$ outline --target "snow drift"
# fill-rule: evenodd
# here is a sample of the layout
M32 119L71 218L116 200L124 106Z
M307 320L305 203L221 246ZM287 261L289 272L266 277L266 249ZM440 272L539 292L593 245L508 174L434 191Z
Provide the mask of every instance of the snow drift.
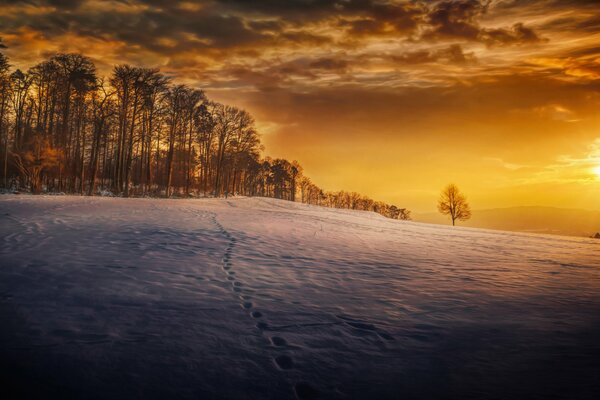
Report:
M0 362L3 391L12 391L15 397L108 398L456 398L596 398L600 389L600 242L592 239L534 235L438 226L390 220L373 213L328 209L264 198L177 200L58 197L4 196L0 197Z

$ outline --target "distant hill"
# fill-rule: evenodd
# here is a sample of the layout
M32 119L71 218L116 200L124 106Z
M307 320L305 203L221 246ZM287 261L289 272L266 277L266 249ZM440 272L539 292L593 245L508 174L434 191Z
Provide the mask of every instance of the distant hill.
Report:
M600 211L534 206L527 206L523 207L516 207L480 210L474 210L472 218L468 221L457 223L462 226L513 231L574 236L591 236L600 230ZM413 221L449 225L450 221L447 217L437 213L412 213Z

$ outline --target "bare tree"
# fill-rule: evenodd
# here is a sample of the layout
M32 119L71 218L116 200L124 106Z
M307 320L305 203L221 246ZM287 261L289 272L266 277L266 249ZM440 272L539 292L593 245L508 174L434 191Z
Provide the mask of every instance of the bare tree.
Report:
M143 75L143 88L142 131L140 140L141 144L140 164L138 181L142 184L142 188L143 194L146 194L152 185L152 144L155 136L158 149L160 146L160 137L161 115L164 111L164 98L168 91L169 78L160 73L158 69L146 69L142 69ZM159 151L157 151L157 157L159 157ZM156 179L158 174L154 174Z
M8 129L5 129L8 113L9 104L12 94L11 80L9 72L10 66L7 58L0 52L0 139L2 139L2 143L0 143L4 148L3 151L3 173L4 177L3 181L4 187L8 187L7 175L8 155L8 138L9 134ZM0 40L0 49L5 47L1 42L1 37Z
M185 122L182 116L184 109L186 97L189 95L190 89L183 85L178 85L171 88L166 96L168 107L168 115L167 119L168 129L168 151L166 161L166 197L170 197L172 193L171 188L173 173L173 168L176 142L178 137L184 129L184 124Z
M103 80L101 80L96 90L92 95L91 101L92 105L92 113L93 133L89 166L89 178L88 195L91 196L95 192L96 178L99 161L100 149L105 138L110 124L110 119L116 112L116 108L112 99L114 92L109 92L106 87Z
M438 211L445 215L449 215L452 221L452 225L454 226L456 220L463 221L470 219L471 215L470 205L469 205L465 196L461 193L456 185L450 183L442 192L439 200L438 201Z
M9 76L12 81L12 97L14 116L14 136L13 149L18 150L23 142L24 138L23 137L25 115L28 91L32 82L31 77L21 71L18 69Z
M216 165L214 191L215 196L219 197L223 191L222 185L223 165L226 160L227 154L231 144L233 134L237 126L236 124L240 113L240 110L234 107L222 105L218 105L215 109L215 126L217 142Z

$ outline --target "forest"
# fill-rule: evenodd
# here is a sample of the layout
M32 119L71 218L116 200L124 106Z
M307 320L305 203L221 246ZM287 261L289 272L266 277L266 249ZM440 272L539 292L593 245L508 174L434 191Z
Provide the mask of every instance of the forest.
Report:
M329 207L374 211L392 219L410 219L410 211L352 192L343 191L335 192L325 191L313 183L297 161L262 156L263 147L252 116L244 110L209 100L203 90L179 84L158 69L116 64L109 77L100 77L92 60L81 54L56 54L24 71L12 69L8 57L0 51L0 183L4 191L25 191L33 193L64 193L84 195L105 195L129 197L216 197L236 195L270 197Z

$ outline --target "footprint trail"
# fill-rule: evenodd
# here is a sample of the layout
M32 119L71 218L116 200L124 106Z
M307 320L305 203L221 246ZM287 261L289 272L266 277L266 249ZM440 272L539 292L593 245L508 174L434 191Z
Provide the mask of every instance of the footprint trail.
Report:
M263 321L264 316L263 312L256 309L251 296L245 293L251 291L237 277L233 267L232 255L238 239L233 237L217 219L214 213L211 218L213 222L220 232L228 241L222 260L222 269L226 275L226 279L231 283L232 292L238 295L240 301L240 305L243 309L248 311L248 316L252 319L256 321L255 327L260 331L261 335L266 335L271 330L268 323ZM277 336L272 336L268 338L273 347L273 352L276 353L273 357L273 362L280 371L284 372L298 369L292 357L284 352L289 349L288 343L283 337ZM295 382L291 388L296 398L303 400L316 399L320 397L319 391L309 383L305 382Z

